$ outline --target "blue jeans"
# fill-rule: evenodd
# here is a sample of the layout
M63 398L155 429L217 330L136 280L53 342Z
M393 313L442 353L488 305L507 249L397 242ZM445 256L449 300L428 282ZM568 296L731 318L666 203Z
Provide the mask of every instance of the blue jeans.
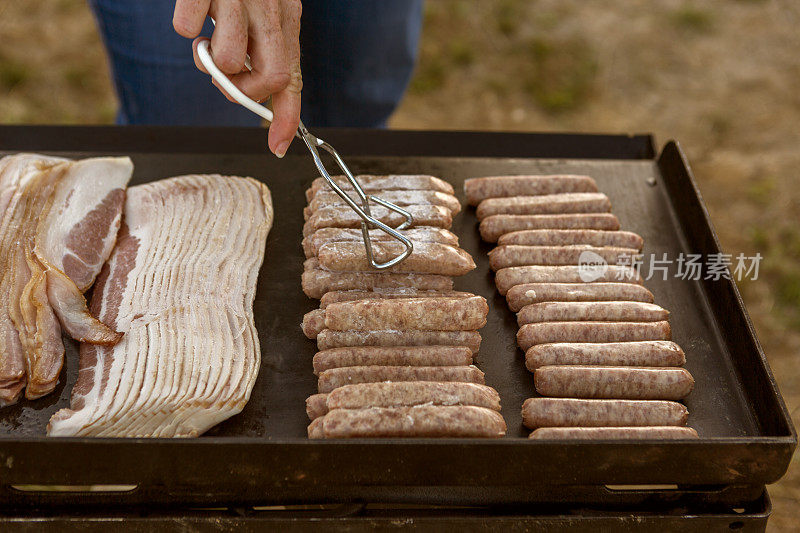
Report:
M304 86L302 97L302 119L307 126L328 127L383 127L401 99L412 73L422 22L422 0L304 0L301 24L301 51ZM262 120L239 105L228 102L211 84L208 76L196 70L192 58L191 41L178 35L172 28L173 0L89 0L107 49L120 106L117 120L119 124L256 126ZM209 37L213 29L209 18L201 34Z

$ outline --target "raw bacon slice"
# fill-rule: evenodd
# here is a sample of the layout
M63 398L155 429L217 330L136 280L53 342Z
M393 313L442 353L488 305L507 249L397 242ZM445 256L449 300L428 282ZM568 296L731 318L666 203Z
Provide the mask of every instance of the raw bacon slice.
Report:
M77 341L95 344L114 345L121 339L122 334L113 330L91 315L87 307L86 301L78 288L68 276L53 267L48 265L43 272L46 276L46 298L61 323L68 334Z
M82 294L93 282L115 242L124 200L124 190L132 172L132 162L127 158L100 158L72 161L33 154L20 154L0 159L0 206L3 210L0 226L0 291L7 298L0 306L0 406L16 402L27 383L26 398L33 399L48 393L55 387L63 362L64 351L58 317L70 321L64 323L66 331L80 331L75 325L82 324L86 339L110 342L113 332L87 314ZM50 299L54 294L69 294L55 315Z
M273 216L270 194L266 186L248 178L194 175L172 178L128 189L123 224L117 244L96 282L90 307L93 315L125 336L114 346L81 344L78 380L72 392L71 407L54 413L47 428L50 436L175 437L196 436L225 419L240 412L248 400L260 365L260 350L252 310L257 278Z
M22 318L20 304L20 298L30 278L30 274L22 247L22 238L23 230L31 231L30 224L24 225L26 203L35 201L37 198L26 198L26 192L31 190L30 184L40 183L42 172L65 160L54 158L46 158L32 154L21 154L0 158L0 207L2 211L0 222L0 292L3 296L0 306L0 406L16 403L26 384L25 367L25 349L14 321L21 323Z
M25 393L27 398L34 399L49 393L57 380L63 365L64 351L59 324L48 302L46 273L33 257L30 250L26 250L26 260L30 273L30 279L23 290L19 303L24 331L20 331L20 338L24 343L26 359L27 386Z
M94 158L71 162L66 167L50 200L51 205L45 216L40 217L36 240L36 254L69 277L82 293L91 286L115 244L125 198L125 188L131 176L133 168L129 158Z

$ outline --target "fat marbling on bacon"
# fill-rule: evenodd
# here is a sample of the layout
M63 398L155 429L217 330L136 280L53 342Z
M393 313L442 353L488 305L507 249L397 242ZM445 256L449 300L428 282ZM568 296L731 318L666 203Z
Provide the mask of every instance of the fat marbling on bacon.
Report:
M95 158L76 161L33 154L18 154L0 159L0 291L3 297L0 307L0 406L17 402L24 388L26 398L35 399L52 391L57 384L64 357L61 328L77 339L88 342L110 344L119 341L120 335L89 315L83 293L90 287L115 243L125 197L125 188L132 174L132 162L127 158Z
M125 336L116 346L81 345L78 380L72 392L71 407L55 413L48 426L48 436L178 437L195 436L240 411L248 400L260 366L260 349L252 311L257 279L273 217L271 198L268 188L254 179L192 174L129 188L118 243L98 279L91 301L91 312Z

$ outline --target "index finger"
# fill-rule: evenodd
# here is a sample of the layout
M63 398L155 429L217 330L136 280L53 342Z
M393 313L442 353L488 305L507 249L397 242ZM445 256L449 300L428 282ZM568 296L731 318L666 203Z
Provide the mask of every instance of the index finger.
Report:
M287 87L272 95L273 112L275 117L269 131L269 145L272 151L279 157L283 157L290 144L299 125L300 119L302 82L299 39L301 8L300 2L287 2L282 13L282 24L285 47L286 59L289 69L289 81Z
M173 16L173 26L176 32L183 37L192 38L196 37L201 31L210 7L211 0L176 0L175 10Z

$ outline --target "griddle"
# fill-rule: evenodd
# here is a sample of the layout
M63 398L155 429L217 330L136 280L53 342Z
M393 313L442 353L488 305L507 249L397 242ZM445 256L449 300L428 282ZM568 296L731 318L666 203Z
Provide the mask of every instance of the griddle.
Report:
M275 196L275 218L258 284L254 313L262 350L262 365L250 400L243 412L195 439L46 438L43 431L52 413L67 405L77 374L77 344L66 339L66 368L54 394L0 410L0 508L83 506L198 506L378 502L435 505L601 505L606 508L667 502L673 505L728 504L757 501L765 486L785 474L797 436L734 282L724 280L653 279L645 282L658 304L670 310L674 340L683 347L696 387L687 400L689 423L701 435L699 440L666 442L640 441L529 441L519 413L523 400L535 395L532 377L515 342L516 319L495 289L486 254L492 247L480 241L473 207L456 216L453 229L478 266L474 272L456 280L456 289L481 294L491 307L477 363L501 397L509 434L503 439L412 439L308 441L304 399L316 391L311 362L316 346L299 330L303 314L317 306L301 292L300 279L304 257L300 245L306 189L317 174L309 157L296 145L282 161L267 153L265 131L245 128L97 127L0 127L0 151L34 151L71 157L129 155L136 165L131 185L185 173L216 173L251 176L268 184ZM592 175L610 200L623 228L643 235L646 255L718 254L719 243L685 157L677 143L669 141L657 155L652 136L321 130L320 134L337 146L355 173L431 173L452 183L463 203L463 179L482 175L571 173ZM73 485L72 491L40 491L39 485ZM85 485L101 485L92 492L78 490Z

